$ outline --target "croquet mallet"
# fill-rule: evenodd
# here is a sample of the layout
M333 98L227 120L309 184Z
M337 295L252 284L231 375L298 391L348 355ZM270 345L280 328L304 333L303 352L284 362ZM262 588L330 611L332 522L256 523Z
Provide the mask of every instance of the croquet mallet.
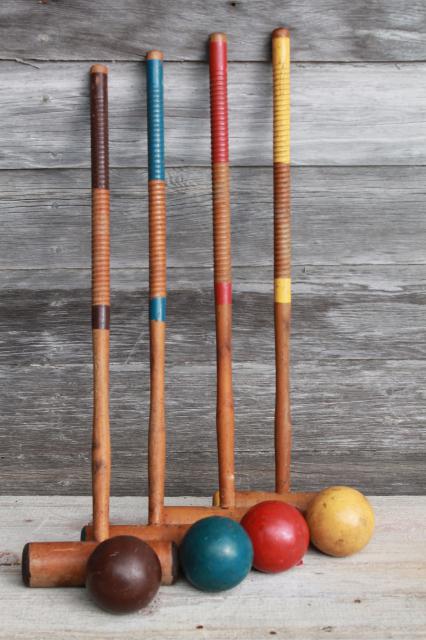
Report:
M94 399L92 449L93 541L57 542L32 542L25 545L22 557L22 573L24 584L33 587L50 587L83 586L85 582L85 573L87 560L97 545L109 537L109 508L111 465L109 414L109 349L110 305L110 214L109 197L107 68L101 65L93 65L90 72L92 167L92 326ZM175 544L167 539L161 539L159 528L154 528L145 538L157 554L161 563L163 584L171 584L177 577L177 557Z

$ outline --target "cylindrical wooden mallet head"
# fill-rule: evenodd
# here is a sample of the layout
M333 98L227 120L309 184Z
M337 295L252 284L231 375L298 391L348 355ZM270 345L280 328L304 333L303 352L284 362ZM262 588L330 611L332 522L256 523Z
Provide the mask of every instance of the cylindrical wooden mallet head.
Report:
M22 577L25 585L31 587L80 587L85 585L85 579L86 565L89 557L96 547L98 543L94 541L84 542L33 542L25 545L22 557ZM176 581L178 574L178 566L177 546L172 542L151 540L147 543L156 553L160 561L162 572L162 585L170 585Z

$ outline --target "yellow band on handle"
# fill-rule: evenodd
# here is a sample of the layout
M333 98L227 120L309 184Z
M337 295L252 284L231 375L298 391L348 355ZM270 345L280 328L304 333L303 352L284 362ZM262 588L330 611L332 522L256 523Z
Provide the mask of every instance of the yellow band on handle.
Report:
M274 125L274 162L290 164L290 38L286 35L279 35L272 38L273 91Z
M291 278L276 278L274 281L274 298L276 303L291 303Z

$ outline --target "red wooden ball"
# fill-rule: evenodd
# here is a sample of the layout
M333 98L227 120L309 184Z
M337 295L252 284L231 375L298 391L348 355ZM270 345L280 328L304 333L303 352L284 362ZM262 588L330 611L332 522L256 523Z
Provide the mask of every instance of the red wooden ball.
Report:
M277 501L264 501L252 507L241 520L241 524L248 534L253 544L254 554L253 566L260 571L268 573L274 573L287 570L299 563L302 559L309 545L309 531L306 521L296 508L283 502Z

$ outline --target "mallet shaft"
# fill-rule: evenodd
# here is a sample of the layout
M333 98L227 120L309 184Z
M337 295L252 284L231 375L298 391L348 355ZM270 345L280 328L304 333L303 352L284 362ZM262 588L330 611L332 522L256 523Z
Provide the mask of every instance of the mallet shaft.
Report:
M164 503L166 454L165 399L164 395L166 307L166 192L164 158L164 118L163 95L163 54L159 51L149 51L146 58L147 81L148 154L149 226L149 304L151 365L150 370L150 411L148 453L149 505L149 524L161 524Z
M108 137L108 117L107 68L101 65L95 65L91 67L90 80L91 112L92 201L92 320L94 399L92 449L92 481L94 536L98 542L108 537L109 525L109 504L111 465L109 419L109 333L110 311L110 227Z
M210 70L211 143L212 172L213 220L214 252L214 271L217 361L217 407L216 420L218 447L219 481L220 501L221 507L230 508L234 503L234 415L232 381L232 284L231 261L231 233L228 137L227 70L227 42L225 34L215 33L210 36L209 52Z
M289 347L291 312L291 244L290 211L290 42L288 30L280 28L273 31L272 38L273 95L273 151L274 173L274 301L276 380L275 428L275 486L278 493L289 491L290 485L291 439L290 389L289 372L290 351Z

